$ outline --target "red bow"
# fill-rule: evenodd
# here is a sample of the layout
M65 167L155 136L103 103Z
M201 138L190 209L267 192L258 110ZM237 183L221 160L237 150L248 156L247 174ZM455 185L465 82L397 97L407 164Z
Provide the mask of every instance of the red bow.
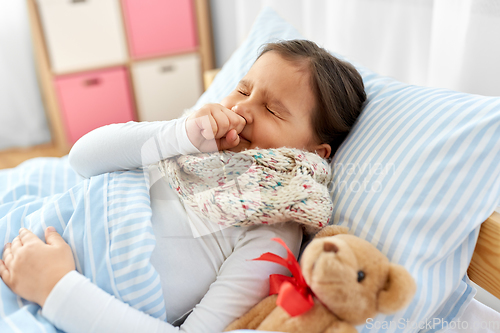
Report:
M313 293L305 281L301 271L300 266L293 254L284 242L278 238L271 239L281 244L287 251L287 258L285 259L275 254L268 252L263 254L258 258L252 259L255 260L268 261L276 263L288 268L294 277L277 274L270 275L270 295L278 294L276 304L284 309L291 317L296 316L306 312L313 307L314 303L313 297Z

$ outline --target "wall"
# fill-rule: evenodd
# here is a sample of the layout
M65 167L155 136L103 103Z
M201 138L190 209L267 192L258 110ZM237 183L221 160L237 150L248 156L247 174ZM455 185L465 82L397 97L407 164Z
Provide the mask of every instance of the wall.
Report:
M33 57L26 4L25 0L1 0L0 5L0 149L22 146L27 146L49 142L50 134L46 120L35 71Z

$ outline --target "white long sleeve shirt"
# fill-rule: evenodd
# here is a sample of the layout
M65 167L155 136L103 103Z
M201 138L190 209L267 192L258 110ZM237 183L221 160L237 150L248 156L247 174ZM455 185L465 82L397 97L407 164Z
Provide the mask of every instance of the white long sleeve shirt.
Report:
M298 224L291 223L267 226L229 227L198 237L193 236L193 228L204 223L193 214L185 210L177 195L160 176L156 167L150 167L152 223L156 239L156 245L150 260L160 276L167 312L167 322L154 318L131 307L103 291L76 271L69 273L58 282L48 297L41 313L59 329L69 332L220 332L231 322L246 312L268 293L268 276L274 273L287 274L286 269L273 263L256 261L248 261L267 251L286 257L286 251L270 238L281 237L297 256L303 232ZM87 177L110 171L130 169L155 163L162 159L177 155L199 152L188 139L185 127L185 118L164 122L132 122L105 126L88 133L75 144L69 155L70 164L80 175ZM172 325L181 321L189 314L180 327Z

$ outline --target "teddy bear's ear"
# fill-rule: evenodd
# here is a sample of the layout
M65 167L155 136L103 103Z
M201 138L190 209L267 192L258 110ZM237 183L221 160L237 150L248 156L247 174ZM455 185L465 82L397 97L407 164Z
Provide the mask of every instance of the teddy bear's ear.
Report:
M416 285L413 278L403 266L391 263L390 264L388 278L383 289L378 296L378 310L383 313L388 314L393 313L407 306L413 297L416 291Z
M347 227L335 225L329 225L320 230L315 236L315 238L326 237L333 236L339 234L348 234L349 229Z

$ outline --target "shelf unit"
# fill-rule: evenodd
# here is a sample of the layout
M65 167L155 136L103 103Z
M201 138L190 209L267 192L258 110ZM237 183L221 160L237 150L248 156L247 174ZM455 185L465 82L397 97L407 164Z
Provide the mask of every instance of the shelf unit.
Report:
M52 137L52 146L62 154L68 153L74 141L90 130L108 123L132 120L168 120L181 114L181 108L192 106L204 89L203 73L214 68L214 61L209 0L27 0L38 80ZM69 33L60 38L64 24L88 24L90 20L86 20L72 13L58 14L76 5L86 15L84 6L99 8L92 10L106 11L118 9L112 16L101 20L93 13L89 34L94 30L101 34L83 38L81 31L75 30L75 42L71 40ZM156 20L156 26L165 29L175 30L175 25L170 28L168 24L181 24L183 28L157 35L162 38L169 38L163 46L153 40L147 40L152 34L147 32L148 24L143 20ZM116 46L113 52L104 55L107 44L115 44L115 39L105 40L119 29L124 41L116 40L116 45L123 44L123 50ZM93 53L103 53L102 59L109 55L109 61L103 60L99 64L86 66L85 63L100 62L88 58L99 58ZM86 43L101 45L96 52L87 49L77 50ZM107 32L102 30L103 22L108 22L113 31ZM187 21L191 9L193 26ZM112 115L112 107L119 109L118 115ZM146 6L159 6L163 11L153 9ZM70 50L77 56L63 55ZM89 91L93 86L98 86L98 91ZM112 96L116 100L104 101ZM168 50L168 43L175 46ZM102 37L101 44L95 42ZM101 103L95 108L95 101ZM162 12L167 19L163 20ZM58 18L62 22L57 25Z

